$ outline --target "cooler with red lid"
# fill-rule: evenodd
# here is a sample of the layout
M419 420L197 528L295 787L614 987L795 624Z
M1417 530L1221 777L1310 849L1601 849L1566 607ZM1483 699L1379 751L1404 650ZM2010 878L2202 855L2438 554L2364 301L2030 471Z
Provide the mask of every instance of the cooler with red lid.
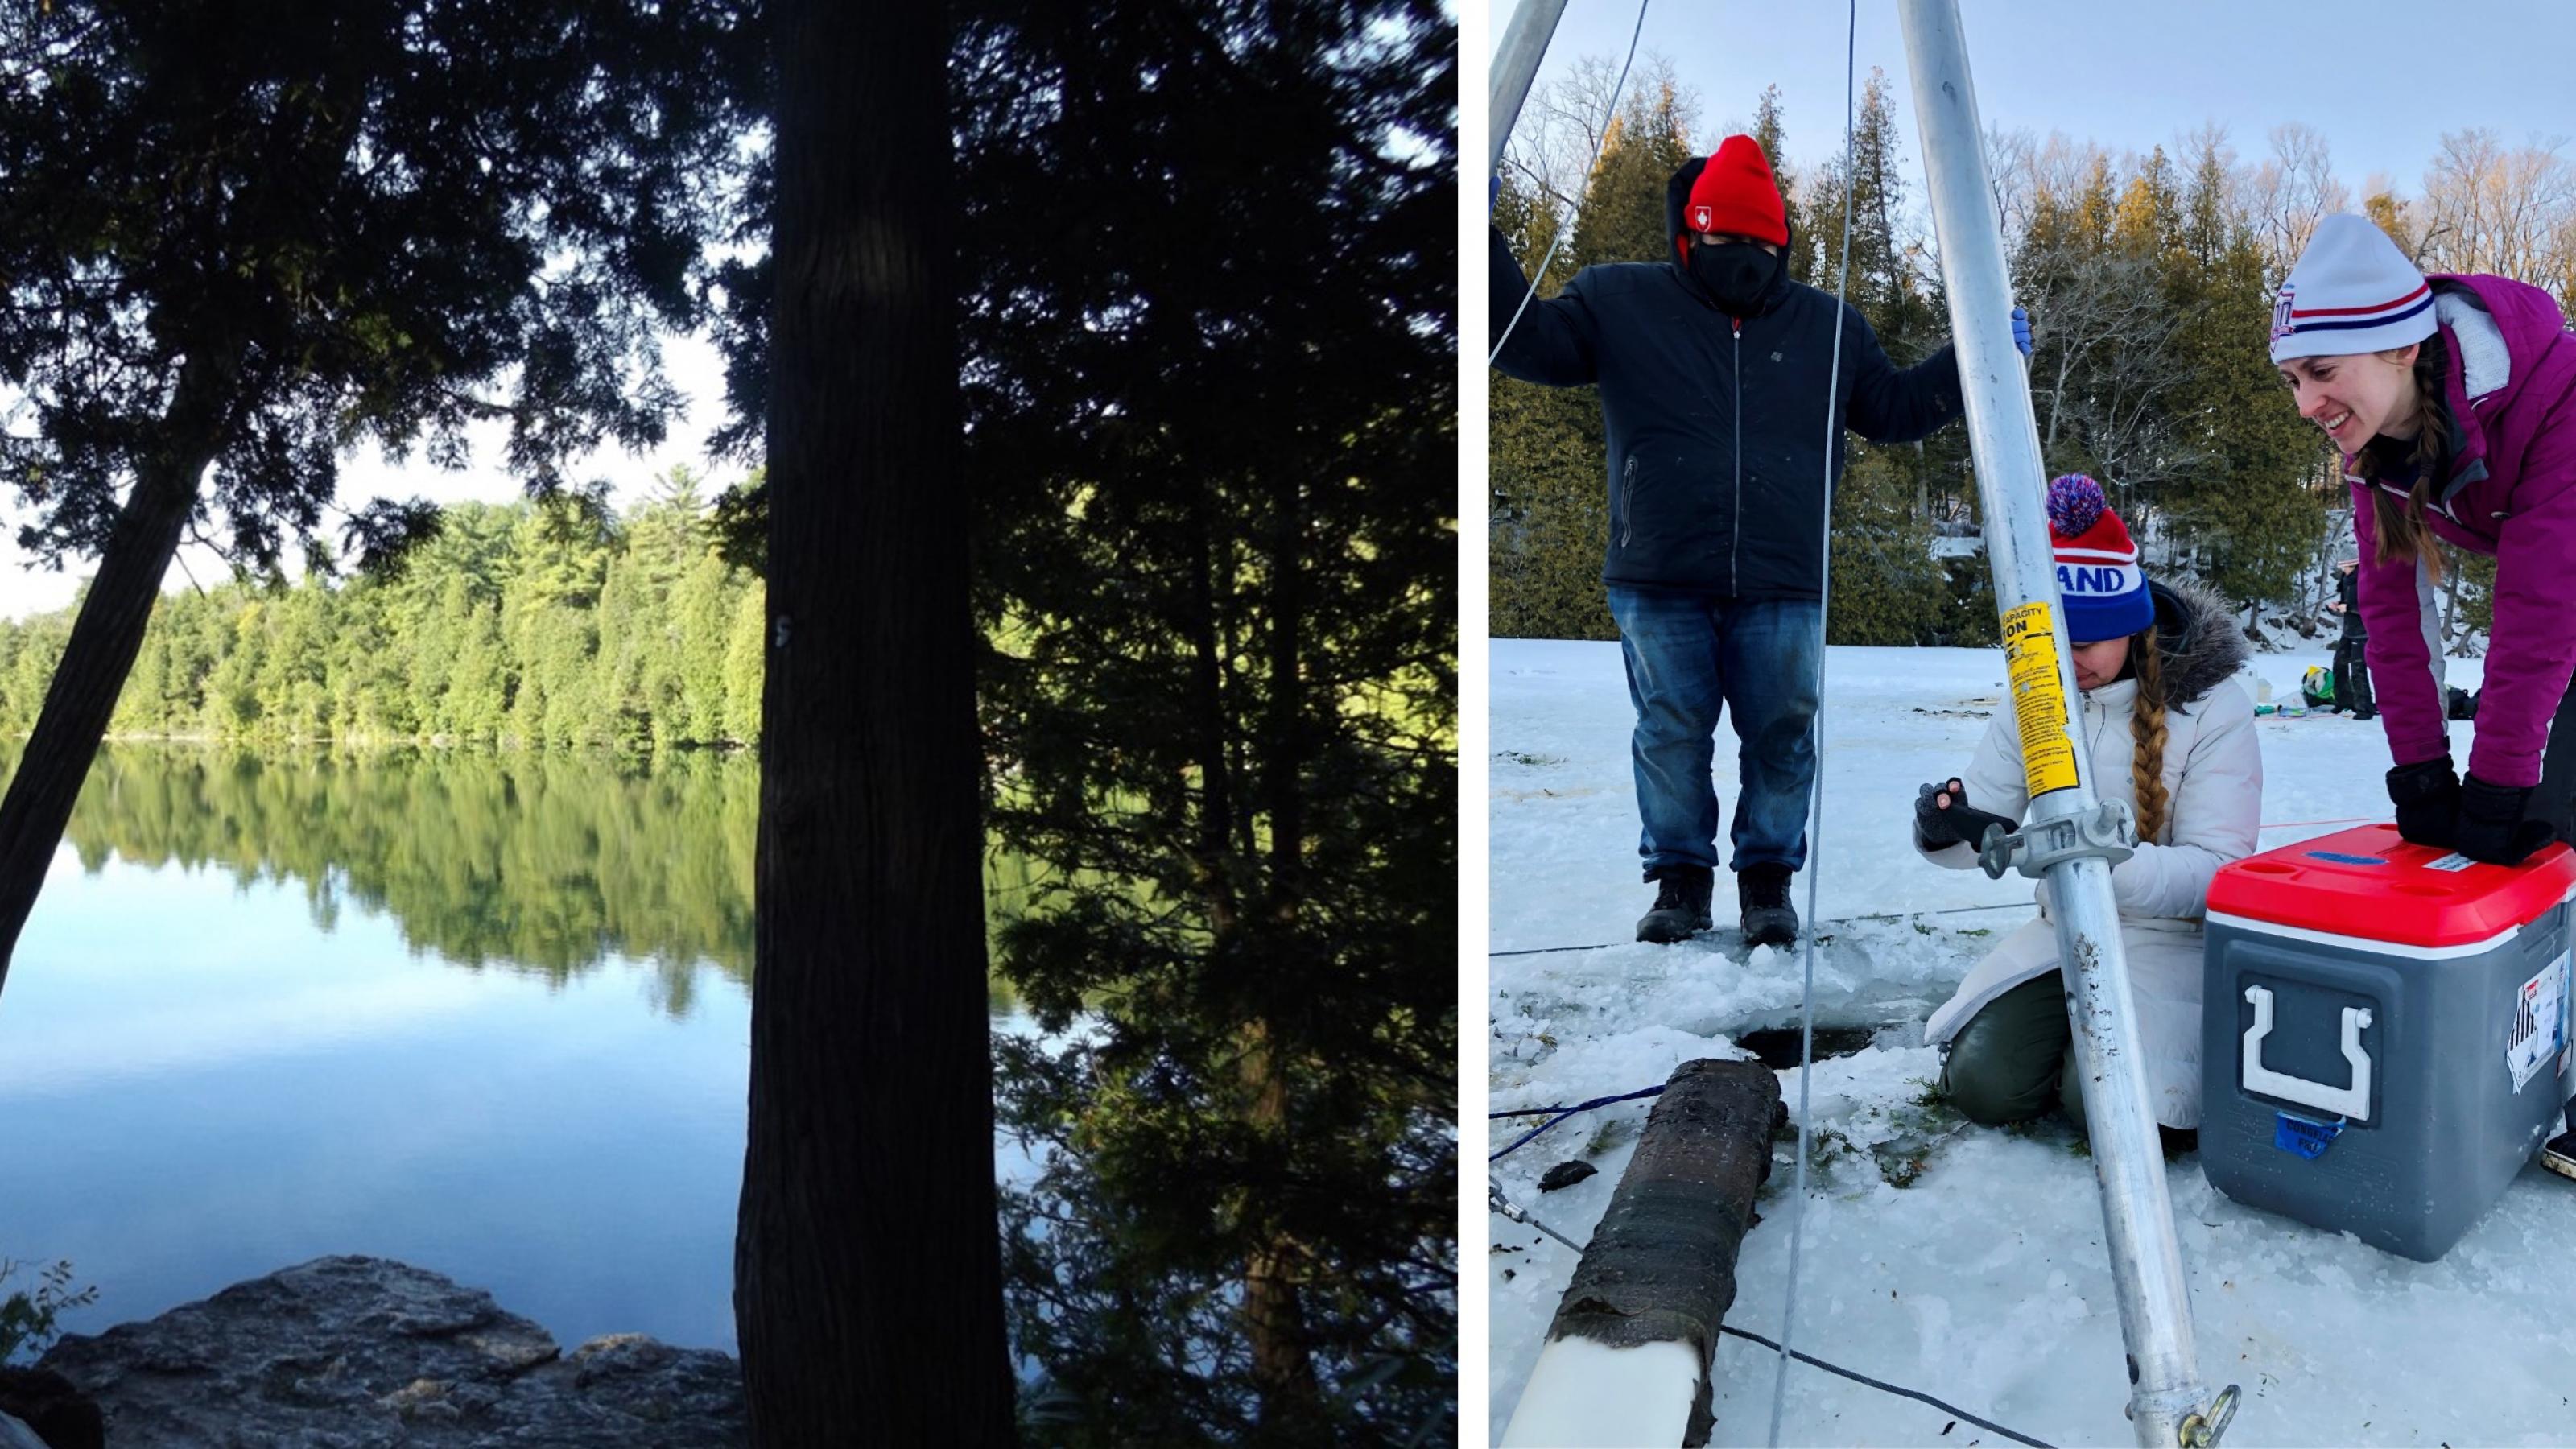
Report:
M2497 866L2402 841L2393 825L2372 825L2302 842L2226 865L2210 888L2206 935L2201 1152L2208 1179L2229 1197L2426 1262L2439 1258L2491 1207L2556 1127L2571 1090L2570 896L2576 893L2576 853L2555 843L2518 867Z

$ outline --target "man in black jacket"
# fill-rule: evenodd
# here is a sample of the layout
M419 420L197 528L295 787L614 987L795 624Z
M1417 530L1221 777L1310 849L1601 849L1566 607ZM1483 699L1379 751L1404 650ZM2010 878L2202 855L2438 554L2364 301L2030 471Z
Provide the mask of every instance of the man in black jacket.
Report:
M1660 261L1585 267L1554 300L1537 299L1498 230L1491 246L1492 327L1511 327L1494 364L1508 375L1540 385L1597 385L1609 448L1610 534L1604 576L1638 720L1631 741L1645 877L1660 888L1637 939L1673 943L1709 927L1719 807L1711 773L1720 710L1731 710L1742 748L1731 838L1746 944L1788 945L1799 930L1788 881L1805 862L1807 809L1816 764L1810 727L1816 710L1826 480L1843 469L1842 423L1874 442L1919 440L1962 414L1956 362L1948 346L1911 370L1892 366L1858 311L1787 277L1785 208L1765 156L1750 136L1729 136L1710 159L1687 162L1667 183L1667 217L1674 253Z

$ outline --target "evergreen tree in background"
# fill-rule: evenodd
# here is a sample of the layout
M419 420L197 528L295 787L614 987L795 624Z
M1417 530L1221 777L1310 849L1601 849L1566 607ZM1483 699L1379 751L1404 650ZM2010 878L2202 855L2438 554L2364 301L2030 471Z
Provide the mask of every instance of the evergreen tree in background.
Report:
M695 477L677 469L656 495L625 517L557 504L460 504L446 510L440 531L411 551L400 574L335 581L313 573L292 586L243 581L171 594L157 608L111 722L116 736L194 738L261 743L435 743L656 750L756 742L761 682L757 626L764 594L759 580L723 561L714 519L699 501ZM0 735L31 729L70 627L67 612L0 624Z
M991 647L982 684L997 831L1040 871L1029 916L1002 934L1001 966L1046 1024L1090 1023L1059 1041L1007 1041L1005 1120L1042 1149L1043 1177L1008 1204L1016 1348L1045 1375L1027 1411L1031 1439L1071 1445L1401 1443L1442 1438L1455 1408L1455 1360L1455 31L1430 0L1345 5L1120 0L1107 6L989 3L976 10L957 60L967 219L968 472L987 509L978 572Z

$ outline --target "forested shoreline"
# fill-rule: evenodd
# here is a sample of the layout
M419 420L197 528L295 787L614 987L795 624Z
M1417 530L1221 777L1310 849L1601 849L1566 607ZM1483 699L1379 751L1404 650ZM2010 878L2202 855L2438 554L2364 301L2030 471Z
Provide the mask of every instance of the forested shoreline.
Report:
M268 743L451 744L638 750L750 744L758 736L764 596L758 576L726 560L697 477L676 468L623 514L573 502L451 505L438 531L389 576L336 578L318 566L293 583L244 579L166 593L157 607L111 723L112 736ZM0 624L0 732L21 735L31 727L70 631L76 607Z

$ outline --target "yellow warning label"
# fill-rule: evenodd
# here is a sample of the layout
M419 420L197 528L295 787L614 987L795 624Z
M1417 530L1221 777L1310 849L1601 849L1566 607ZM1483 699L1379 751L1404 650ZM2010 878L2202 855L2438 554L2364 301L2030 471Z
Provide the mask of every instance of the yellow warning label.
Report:
M2028 793L2033 797L2052 791L2077 787L2079 781L2074 745L2069 735L2069 717L2059 671L2051 604L2038 600L2006 611L2001 618L2008 679L2019 730Z

